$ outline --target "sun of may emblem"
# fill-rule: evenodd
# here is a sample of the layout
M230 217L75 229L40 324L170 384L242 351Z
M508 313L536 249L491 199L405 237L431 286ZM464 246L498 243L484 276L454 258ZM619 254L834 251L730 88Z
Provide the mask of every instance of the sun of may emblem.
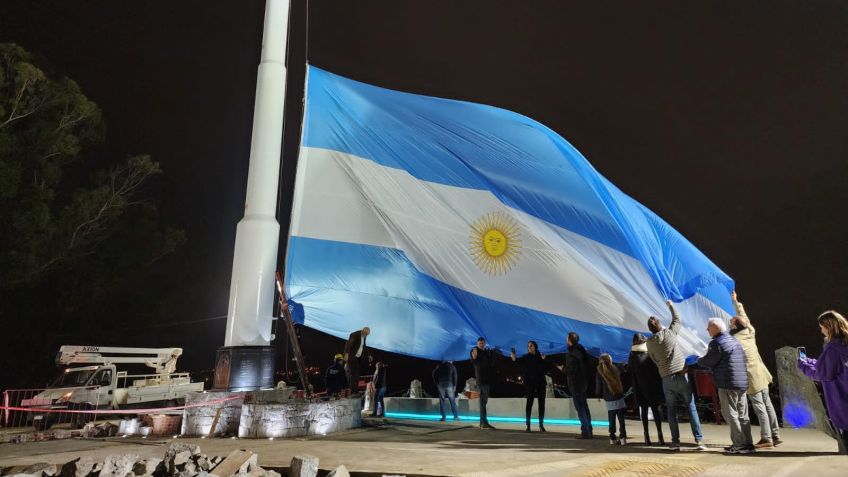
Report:
M470 251L472 259L481 270L490 275L502 275L511 270L519 259L521 242L520 227L513 218L503 212L493 212L485 215L472 224L472 230L469 239Z

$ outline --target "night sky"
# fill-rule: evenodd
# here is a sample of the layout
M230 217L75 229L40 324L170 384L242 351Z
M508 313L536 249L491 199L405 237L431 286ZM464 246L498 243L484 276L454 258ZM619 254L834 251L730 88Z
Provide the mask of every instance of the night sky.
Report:
M815 317L826 308L848 311L848 187L848 3L839 0L746 2L632 1L310 1L294 0L290 45L286 142L279 221L286 231L294 175L305 57L316 66L357 80L404 91L489 104L522 113L549 126L573 144L613 183L667 220L737 282L737 290L757 328L761 353L771 366L775 347L805 344L812 355L822 348ZM52 342L185 347L184 366L194 370L211 368L215 348L222 344L236 224L243 214L256 70L259 59L264 1L8 0L0 3L0 41L14 41L80 84L83 92L103 109L108 130L106 143L87 154L91 165L149 152L165 171L145 193L158 201L163 222L186 229L189 243L138 280L170 311L167 318L148 319L130 310L116 310L114 322L98 330L81 330L63 322ZM305 329L303 345L312 363L324 365L340 342ZM56 348L34 343L33 352L52 356ZM430 364L389 357L416 370ZM398 382L421 374L393 369Z

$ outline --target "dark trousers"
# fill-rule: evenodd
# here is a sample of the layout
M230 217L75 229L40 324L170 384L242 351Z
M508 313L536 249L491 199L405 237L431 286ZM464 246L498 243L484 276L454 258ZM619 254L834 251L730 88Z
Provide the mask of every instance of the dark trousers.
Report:
M348 386L353 394L359 392L360 364L358 359L354 356L350 358L347 364L348 366L347 372Z
M842 443L842 451L844 452L848 452L848 429L835 429Z
M616 418L620 427L620 433L619 435L621 439L625 439L627 437L625 423L625 409L623 408L621 409L608 411L609 431L611 439L616 439Z
M653 414L654 420L656 425L659 443L664 443L664 438L662 430L662 420L663 420L661 408L657 405L652 406L640 405L640 414L643 426L644 434L646 443L650 443L649 430L649 424L648 413L649 409Z
M529 429L531 422L531 417L534 398L538 400L538 409L539 425L543 426L544 422L545 406L545 395L546 391L544 387L541 389L535 388L537 389L528 388L528 394L526 400L525 412L526 416L526 424Z
M486 406L488 401L490 390L490 385L486 384L487 385L478 385L479 390L480 394L479 398L480 412L480 425L488 425Z
M376 389L375 396L375 416L385 416L384 397L386 391L386 387L383 387Z
M586 394L586 392L579 393L577 392L573 392L572 397L581 425L581 436L590 436L593 434L593 430L591 420L591 414L588 405Z

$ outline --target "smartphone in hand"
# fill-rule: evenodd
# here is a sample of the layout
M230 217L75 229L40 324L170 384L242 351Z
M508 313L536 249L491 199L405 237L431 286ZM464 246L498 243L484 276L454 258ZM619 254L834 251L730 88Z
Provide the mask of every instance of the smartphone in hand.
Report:
M805 347L798 347L799 355L800 358L806 358L807 356Z

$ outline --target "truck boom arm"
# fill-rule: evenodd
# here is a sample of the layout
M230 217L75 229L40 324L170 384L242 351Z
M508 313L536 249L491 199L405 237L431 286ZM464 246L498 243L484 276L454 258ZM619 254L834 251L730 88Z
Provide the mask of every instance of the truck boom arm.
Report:
M84 346L62 345L56 357L56 365L83 364L143 364L156 370L157 374L168 374L174 372L178 358L182 353L182 348L141 348Z

